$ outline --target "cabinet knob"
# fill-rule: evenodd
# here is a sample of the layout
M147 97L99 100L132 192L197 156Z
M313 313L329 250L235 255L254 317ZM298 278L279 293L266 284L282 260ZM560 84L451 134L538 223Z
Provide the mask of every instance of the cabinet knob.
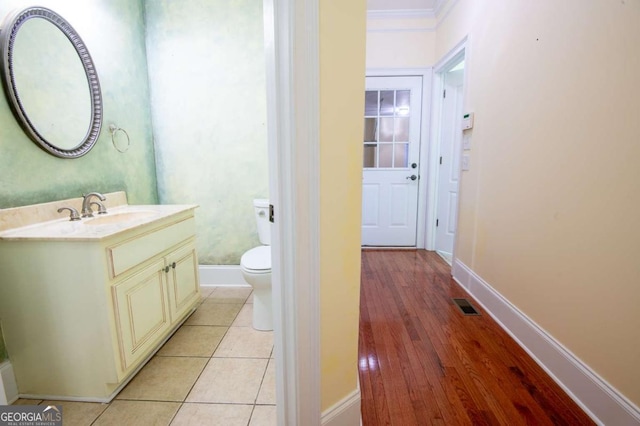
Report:
M173 269L177 268L176 267L176 262L173 262L171 266L172 266Z
M167 273L169 272L170 268L171 267L167 265L164 269L164 272Z

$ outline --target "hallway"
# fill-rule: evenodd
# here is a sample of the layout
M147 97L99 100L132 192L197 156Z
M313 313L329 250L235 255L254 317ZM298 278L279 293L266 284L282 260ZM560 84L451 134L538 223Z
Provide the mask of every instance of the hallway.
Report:
M481 316L464 316L451 299L470 297L451 279L450 268L436 253L422 250L370 251L362 252L362 272L359 347L359 369L362 398L362 422L363 426L392 425L589 425L595 424L564 392L506 333L498 324L471 299Z

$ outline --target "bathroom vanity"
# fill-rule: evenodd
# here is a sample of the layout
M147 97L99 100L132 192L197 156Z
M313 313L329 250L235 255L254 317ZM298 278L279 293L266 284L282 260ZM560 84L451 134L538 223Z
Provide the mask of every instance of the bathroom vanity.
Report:
M126 202L108 205L108 214L75 221L56 213L58 219L9 228L0 210L0 316L6 344L15 373L20 395L25 397L109 402L192 311L200 300L197 259L195 245L194 205L168 205L128 206ZM45 205L24 207L26 213L13 212L15 217L54 211L58 205L67 206L78 201L73 199ZM107 199L124 199L124 193L107 194Z

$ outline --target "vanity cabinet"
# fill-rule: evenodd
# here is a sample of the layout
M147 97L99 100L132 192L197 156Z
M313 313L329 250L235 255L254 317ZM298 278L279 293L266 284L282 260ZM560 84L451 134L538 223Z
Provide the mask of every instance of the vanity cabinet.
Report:
M116 326L121 354L122 371L126 372L131 366L135 366L167 332L177 320L182 319L199 299L199 289L197 275L197 261L194 244L189 243L180 247L129 277L111 286Z
M107 402L111 400L144 363L191 313L200 299L193 205L191 208L103 238L15 239L0 239L0 320L21 396Z

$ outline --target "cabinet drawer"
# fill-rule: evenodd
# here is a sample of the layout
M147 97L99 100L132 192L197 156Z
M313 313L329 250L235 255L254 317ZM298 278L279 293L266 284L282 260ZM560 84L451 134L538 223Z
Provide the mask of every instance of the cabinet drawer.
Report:
M150 258L166 250L192 236L195 234L195 225L194 220L192 217L173 224L161 229L154 229L147 233L132 239L127 240L113 246L108 247L107 250L111 278L114 278Z

